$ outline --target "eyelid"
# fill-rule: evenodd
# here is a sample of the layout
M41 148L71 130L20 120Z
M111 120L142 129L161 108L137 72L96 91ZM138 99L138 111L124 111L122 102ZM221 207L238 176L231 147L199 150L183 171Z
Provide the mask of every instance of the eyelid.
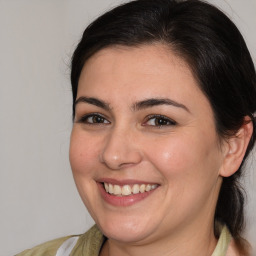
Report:
M177 125L177 122L170 118L160 114L150 114L152 115L148 115L145 119L145 120L142 125L144 126L148 126L155 127L153 126L160 128L158 127L169 126ZM169 122L171 123L167 125L147 125L146 123L152 119L154 119L155 118L163 119L165 120Z
M86 118L87 120L88 118L97 116L102 118L108 122L107 124L108 124L112 123L103 115L97 112L92 112L94 113L90 113L83 115L77 119L79 120L75 121L78 123L83 123L87 125L106 125L106 123L92 123L86 122Z

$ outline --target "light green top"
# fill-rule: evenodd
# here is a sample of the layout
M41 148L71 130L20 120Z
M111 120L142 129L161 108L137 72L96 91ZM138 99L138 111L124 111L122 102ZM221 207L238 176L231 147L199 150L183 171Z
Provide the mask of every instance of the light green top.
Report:
M70 255L71 256L98 256L105 239L103 235L99 230L95 224L91 229L84 234L79 236L79 238L77 242ZM73 236L70 236L58 239L57 239L40 245L16 255L17 256L55 256L58 249L63 243L64 241ZM212 255L213 256L225 256L231 239L232 238L230 233L226 226L223 226L220 235L217 245Z
M232 238L232 237L227 227L225 226L223 226L221 231L219 239L216 247L212 255L213 256L225 256L228 249L229 244Z

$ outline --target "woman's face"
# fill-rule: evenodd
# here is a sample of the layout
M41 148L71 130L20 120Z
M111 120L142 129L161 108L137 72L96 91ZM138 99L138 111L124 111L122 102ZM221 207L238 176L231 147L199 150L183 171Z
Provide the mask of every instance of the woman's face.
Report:
M102 49L87 61L82 71L79 82L77 98L75 119L71 137L70 154L70 162L77 187L83 201L95 221L108 238L123 242L147 242L175 234L180 234L188 228L194 231L204 225L208 225L213 222L214 211L221 182L219 172L224 158L216 132L212 109L207 99L200 90L194 77L187 64L162 45L145 45L137 48L121 47Z

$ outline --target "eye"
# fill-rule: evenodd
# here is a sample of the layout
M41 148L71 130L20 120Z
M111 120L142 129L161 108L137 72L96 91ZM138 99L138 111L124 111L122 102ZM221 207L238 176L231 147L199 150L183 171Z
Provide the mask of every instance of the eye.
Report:
M161 115L150 115L152 116L148 116L146 122L143 123L144 126L154 126L158 127L167 126L176 125L177 123L171 119Z
M91 124L109 124L110 122L105 118L101 115L99 114L89 114L87 115L86 115L80 118L78 122L80 123Z

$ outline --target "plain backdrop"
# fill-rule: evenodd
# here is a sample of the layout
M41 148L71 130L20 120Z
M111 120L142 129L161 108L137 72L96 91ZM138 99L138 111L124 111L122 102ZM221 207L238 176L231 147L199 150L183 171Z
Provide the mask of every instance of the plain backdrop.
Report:
M71 110L71 92L69 78L70 71L69 65L72 52L79 40L86 25L101 13L122 2L117 0L0 0L0 172L0 256L9 256L48 240L62 236L85 232L93 223L81 201L75 187L70 169L68 157L69 137L72 125ZM209 2L217 4L233 19L243 33L255 63L256 53L256 0L219 0ZM255 175L256 165L255 152L248 163L248 168L244 183L247 189L249 202L247 209L248 228L246 235L252 244L256 245L256 188L256 180Z

